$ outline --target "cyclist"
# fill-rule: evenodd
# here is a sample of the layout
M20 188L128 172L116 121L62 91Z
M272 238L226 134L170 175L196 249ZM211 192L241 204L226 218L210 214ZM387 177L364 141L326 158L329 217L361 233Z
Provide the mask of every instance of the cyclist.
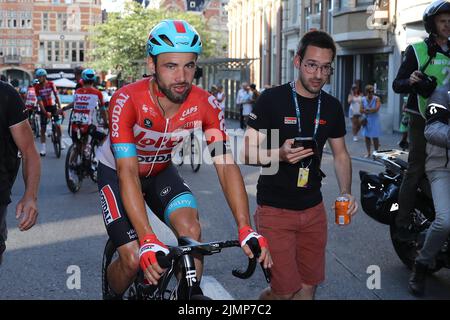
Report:
M24 103L25 103L27 95L27 88L25 87L20 87L18 91L21 98Z
M90 155L90 150L87 150L90 145L88 144L89 133L95 133L97 128L96 127L93 120L97 107L100 113L103 123L107 124L107 116L104 107L103 95L98 89L94 88L94 84L96 76L94 70L90 69L85 69L82 73L83 84L81 88L77 89L74 96L74 101L61 110L65 110L73 108L73 111L70 122L71 122L69 130L73 143L76 147L76 154L80 153L84 154L88 159Z
M45 157L46 153L46 141L45 132L47 124L49 118L55 117L57 134L61 138L61 127L62 117L58 114L57 109L61 109L61 105L58 96L56 88L53 82L47 80L47 73L45 69L37 69L35 73L36 78L38 79L39 83L34 86L37 99L38 103L41 113L41 137L40 135L41 144L40 155ZM61 144L61 149L64 149L64 144ZM53 99L52 94L54 97ZM54 100L56 103L55 105Z
M36 79L34 79L32 83L28 86L26 93L25 104L27 110L36 110L37 106L37 99L35 90L34 86L40 82Z
M253 254L246 243L250 240L256 241L262 249L259 260L267 269L272 263L265 239L251 229L247 196L239 167L235 164L227 143L228 138L225 132L223 111L215 98L205 91L193 85L197 59L203 47L199 34L186 21L164 20L151 29L147 43L148 67L153 75L119 89L111 99L109 111L109 136L99 151L98 181L105 226L112 241L118 249L119 258L110 265L107 272L108 282L113 292L119 296L130 286L140 266L150 284L156 284L163 271L156 261L155 255L158 250L168 254L167 247L156 237L149 223L145 207L146 202L154 213L174 231L177 236L187 236L200 242L201 232L196 201L189 188L180 176L171 161L171 150L196 127L203 130L215 165L218 177L239 229L239 239L246 255L252 258ZM194 262L200 279L202 270L202 262L199 256Z
M24 101L26 110L28 113L28 117L30 124L34 131L35 130L39 130L39 128L34 128L33 124L32 123L32 119L33 113L37 114L38 108L36 95L34 85L35 85L40 82L36 79L33 80L33 81L28 87L26 91L26 96Z

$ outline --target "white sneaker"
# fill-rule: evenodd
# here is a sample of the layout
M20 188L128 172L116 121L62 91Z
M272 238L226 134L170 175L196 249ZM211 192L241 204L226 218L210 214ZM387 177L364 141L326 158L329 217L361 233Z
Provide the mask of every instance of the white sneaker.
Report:
M41 147L40 154L41 156L45 156L46 154L46 144L42 144Z
M359 141L358 140L358 139L355 135L353 138L354 143L355 142Z
M65 143L63 142L61 142L61 150L65 150L66 148Z

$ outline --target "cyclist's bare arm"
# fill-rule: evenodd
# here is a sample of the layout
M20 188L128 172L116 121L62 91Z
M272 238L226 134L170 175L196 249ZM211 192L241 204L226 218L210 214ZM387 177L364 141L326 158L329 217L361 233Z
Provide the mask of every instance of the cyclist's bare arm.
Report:
M38 100L38 105L42 113L45 114L47 113L46 109L42 101L43 100Z
M58 96L56 96L55 99L58 109L61 109L61 104Z
M213 159L220 183L224 192L225 197L232 212L236 222L238 229L240 229L246 226L251 226L249 212L249 207L247 194L242 176L239 168L236 164L231 153L227 153L227 154L215 156ZM261 254L258 262L263 262L265 268L270 267L272 262L269 252L266 248L262 248ZM252 257L253 254L247 244L242 248L247 256Z
M58 93L56 89L57 88L53 86L53 88L52 89L55 97L55 101L57 105L58 109L61 109L61 104L59 98Z
M250 224L248 199L243 180L239 168L235 163L230 153L225 155L219 155L213 158L214 163L218 176L220 182L229 206L232 211L236 221L238 228L240 228Z
M69 103L67 106L66 106L60 109L63 111L69 110L70 109L74 107L74 102Z
M244 147L241 149L240 156L241 161L246 164L260 166L270 164L271 160L270 156L273 150L261 150L261 146L262 142L266 139L266 135L250 127L249 126L245 133L244 138Z

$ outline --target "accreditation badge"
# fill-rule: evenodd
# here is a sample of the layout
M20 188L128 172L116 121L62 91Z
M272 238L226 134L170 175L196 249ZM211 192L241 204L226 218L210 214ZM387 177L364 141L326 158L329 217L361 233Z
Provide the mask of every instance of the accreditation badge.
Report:
M299 173L297 183L297 187L304 188L308 186L309 172L309 168L299 168Z

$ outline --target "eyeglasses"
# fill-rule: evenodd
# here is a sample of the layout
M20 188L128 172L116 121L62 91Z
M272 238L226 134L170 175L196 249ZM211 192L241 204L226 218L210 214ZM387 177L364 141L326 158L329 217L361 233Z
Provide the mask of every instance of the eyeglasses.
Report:
M319 68L320 68L321 73L325 75L332 75L334 71L334 68L329 65L323 65L321 66L313 62L307 62L302 64L306 67L305 68L306 72L310 74L316 73Z

